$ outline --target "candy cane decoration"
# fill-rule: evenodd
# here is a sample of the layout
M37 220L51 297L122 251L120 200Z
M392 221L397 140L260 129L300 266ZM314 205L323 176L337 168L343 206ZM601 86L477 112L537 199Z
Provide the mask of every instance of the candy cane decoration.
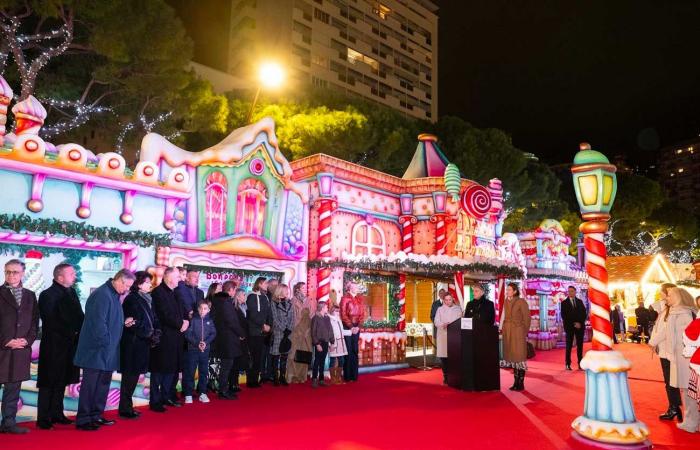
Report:
M417 221L417 217L408 215L410 216L401 216L399 220L400 220L402 236L402 251L407 254L413 252L413 226Z
M399 291L398 295L399 311L399 320L397 326L398 331L404 331L406 323L405 305L406 293L405 287L406 281L406 274L399 274Z
M445 255L446 239L446 222L447 216L444 214L435 214L430 217L430 221L435 223L435 254L440 255Z
M586 268L589 278L589 298L591 302L591 323L593 330L592 349L601 351L612 350L612 326L610 322L610 302L608 294L608 275L606 267L606 259L607 253L604 241L604 230L600 233L600 224L607 230L607 224L603 222L588 222L583 224L582 229L584 233L584 243L586 251ZM594 230L590 228L598 228Z
M320 199L315 203L319 211L318 258L324 261L330 261L332 254L331 240L332 216L332 212L337 208L337 202L332 199ZM330 287L331 269L327 267L318 269L317 276L317 302L328 302L330 298Z
M463 297L464 289L464 281L463 272L456 272L453 277L452 281L448 285L448 291L453 298L456 303L460 305L461 308L464 308L464 295Z

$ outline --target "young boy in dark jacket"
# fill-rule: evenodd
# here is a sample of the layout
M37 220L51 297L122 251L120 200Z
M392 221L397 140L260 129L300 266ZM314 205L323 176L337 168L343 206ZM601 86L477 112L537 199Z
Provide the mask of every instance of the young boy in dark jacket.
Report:
M195 369L199 372L197 387L199 394L199 401L203 403L208 403L209 399L206 393L207 392L210 346L216 335L216 331L213 320L209 316L210 307L206 301L203 300L198 303L197 314L192 318L191 323L185 334L185 338L187 343L187 350L185 356L185 370L183 374L183 393L185 396L185 403L192 403L192 393L194 385L194 379Z
M324 370L325 360L328 353L329 344L333 344L335 340L331 322L328 313L328 302L320 302L317 306L317 314L312 318L311 325L311 332L312 342L315 352L312 370L312 387L325 386L324 377Z

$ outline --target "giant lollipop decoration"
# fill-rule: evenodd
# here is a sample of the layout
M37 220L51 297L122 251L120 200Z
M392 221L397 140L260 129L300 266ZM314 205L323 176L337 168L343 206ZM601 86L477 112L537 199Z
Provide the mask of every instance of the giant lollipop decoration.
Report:
M459 201L459 194L461 185L461 181L460 172L457 166L453 163L449 163L445 168L444 177L444 181L446 190L451 196L453 201Z
M461 206L464 211L471 216L477 219L483 219L490 211L492 204L490 193L485 187L477 184L472 184L461 194Z

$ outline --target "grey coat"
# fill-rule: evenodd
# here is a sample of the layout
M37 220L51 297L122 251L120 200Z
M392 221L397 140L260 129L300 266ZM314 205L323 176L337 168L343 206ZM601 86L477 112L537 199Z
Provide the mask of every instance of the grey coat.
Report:
M273 321L272 332L273 342L272 340L271 353L273 355L279 355L280 353L279 349L280 343L284 335L284 330L289 330L289 336L291 339L291 333L295 323L295 316L294 309L290 300L286 299L279 302L272 301L271 305Z

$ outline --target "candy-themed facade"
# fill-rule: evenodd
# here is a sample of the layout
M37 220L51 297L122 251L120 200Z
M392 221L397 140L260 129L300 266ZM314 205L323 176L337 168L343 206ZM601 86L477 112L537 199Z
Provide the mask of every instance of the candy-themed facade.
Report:
M560 312L560 304L567 296L568 287L573 286L577 289L578 295L588 307L587 292L587 276L582 264L583 250L579 248L581 255L578 259L568 253L572 240L564 231L560 223L556 220L545 219L533 232L517 233L527 270L524 290L530 309L532 318L529 339L538 349L549 350L564 342L565 337ZM586 326L585 340L590 340L591 333L590 324Z
M121 155L114 152L97 154L75 143L55 145L40 138L46 110L33 96L11 107L16 121L12 133L4 128L13 92L0 76L0 175L4 183L0 196L0 264L17 257L28 263L25 286L38 292L50 284L52 267L67 260L80 271L77 286L83 304L90 292L121 268L146 269L159 276L170 265L200 268L203 288L212 282L236 278L245 288L257 276L275 277L290 285L304 280L311 300L340 300L349 281L357 282L368 300L362 334L362 365L385 365L405 362L406 324L430 324L429 311L439 284L444 283L463 304L469 298L468 281L522 276L513 240L501 235L504 214L501 182L495 179L486 186L462 178L457 168L445 161L434 136L422 135L413 161L402 179L322 154L289 163L280 151L271 118L234 131L219 144L197 152L181 149L157 134L148 134L142 141L138 163L130 169ZM36 388L32 380L24 384L22 417L32 417L36 403ZM78 386L69 386L67 408L76 407ZM119 379L116 374L110 393L110 406L117 404ZM136 393L144 402L148 395L149 381L145 376ZM34 353L34 363L38 355L38 341Z

